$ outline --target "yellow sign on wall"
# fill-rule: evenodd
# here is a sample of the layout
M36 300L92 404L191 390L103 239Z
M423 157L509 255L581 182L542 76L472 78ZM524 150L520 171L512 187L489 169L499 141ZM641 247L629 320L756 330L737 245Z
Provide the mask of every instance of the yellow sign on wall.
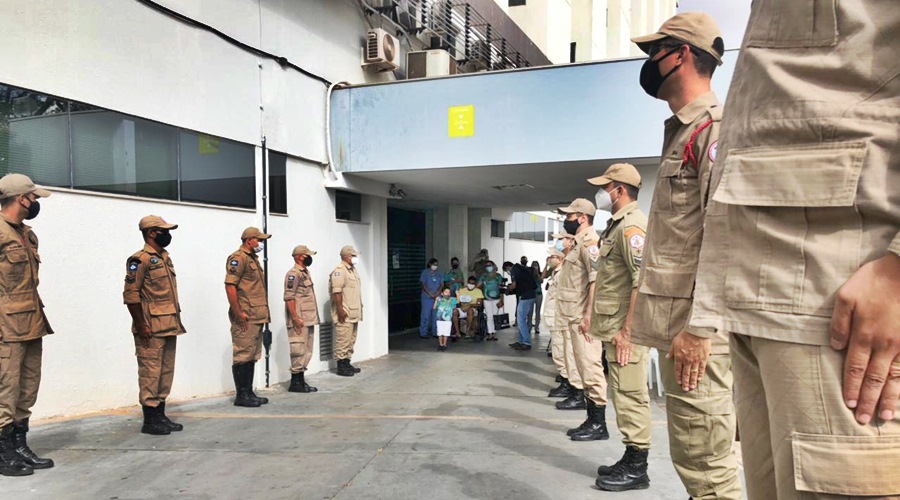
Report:
M449 138L466 137L474 136L475 128L475 109L474 105L467 105L463 106L455 106L449 107L448 114L448 134Z

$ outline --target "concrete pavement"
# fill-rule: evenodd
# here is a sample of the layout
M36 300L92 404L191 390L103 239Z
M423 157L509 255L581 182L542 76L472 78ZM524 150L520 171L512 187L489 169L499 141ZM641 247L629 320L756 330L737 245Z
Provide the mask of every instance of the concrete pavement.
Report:
M515 339L512 329L500 333L500 342L451 344L448 352L436 352L437 340L421 340L414 334L391 338L391 355L359 365L364 371L351 379L324 372L307 377L321 391L314 394L288 394L283 386L263 391L272 403L259 409L235 408L228 397L169 403L168 415L185 426L185 431L164 437L140 435L140 409L136 407L94 416L34 424L28 439L33 449L56 460L57 467L26 478L0 478L2 498L142 499L174 497L188 499L485 499L687 499L668 456L664 408L653 394L653 447L650 460L651 489L624 493L601 492L593 486L597 465L615 463L623 451L613 412L608 412L611 440L576 444L563 433L583 420L584 411L558 412L547 395L556 373L542 348L549 338L546 334L535 337L535 350L517 353L506 346Z

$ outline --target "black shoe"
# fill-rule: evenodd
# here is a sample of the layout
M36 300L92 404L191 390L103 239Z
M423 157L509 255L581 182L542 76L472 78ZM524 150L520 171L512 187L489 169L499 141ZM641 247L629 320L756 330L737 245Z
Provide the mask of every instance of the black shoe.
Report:
M171 431L175 432L179 432L183 430L183 425L172 421L166 416L165 412L166 406L166 402L162 401L157 408L158 410L158 416L161 422L168 427Z
M578 427L569 429L566 431L566 435L570 437L576 433L580 432L586 428L590 423L590 419L589 417L583 422Z
M350 369L355 373L360 373L362 370L359 368L358 368L351 364L350 359L347 359L347 364Z
M141 433L151 435L169 435L171 431L168 426L161 421L158 416L158 408L142 405L143 419L144 417Z
M317 388L308 385L305 381L304 372L300 372L295 374L292 374L291 381L288 391L289 392L308 393L317 392Z
M251 363L243 363L232 366L233 376L236 390L236 394L234 402L234 406L245 407L257 407L261 406L261 402L257 399L252 397L249 392L249 384L245 374L246 370L246 366Z
M540 331L538 327L535 327L534 330L534 334L536 335L540 335L541 332Z
M43 469L48 469L54 467L54 463L52 459L42 458L36 455L30 448L27 443L26 435L29 430L29 420L25 419L20 422L13 424L12 440L15 447L15 451L22 457L24 463L36 470Z
M609 435L605 420L605 405L598 405L586 397L586 402L588 417L586 424L581 430L573 433L570 437L572 441L582 441L605 440L609 439Z
M561 375L558 374L555 378L555 382L560 383L564 380L568 380L566 378Z
M573 394L564 400L556 403L555 405L558 410L580 410L586 408L585 400L583 390L573 389Z
M259 401L260 405L264 405L269 403L269 399L265 397L261 397L256 394L253 389L253 382L254 378L255 366L256 362L250 362L246 364L245 382L249 392L249 396Z
M627 447L624 455L618 464L611 468L609 475L600 476L595 482L596 486L602 490L611 491L624 491L636 489L644 489L649 488L650 479L647 472L648 466L647 458L650 450L640 450L634 447Z
M528 351L532 349L532 346L529 344L521 344L517 346L514 349L518 351Z
M523 344L517 341L509 344L508 343L509 347L515 348Z
M11 423L0 429L0 475L7 476L25 476L34 474L34 468L25 462L22 456L17 452L16 447L14 434L15 430L15 425Z
M340 376L344 376L351 377L355 375L355 373L349 366L349 360L343 359L339 359L337 362L337 367L336 374Z
M549 391L548 397L557 398L567 398L574 393L574 389L569 383L567 379L563 378L559 386Z

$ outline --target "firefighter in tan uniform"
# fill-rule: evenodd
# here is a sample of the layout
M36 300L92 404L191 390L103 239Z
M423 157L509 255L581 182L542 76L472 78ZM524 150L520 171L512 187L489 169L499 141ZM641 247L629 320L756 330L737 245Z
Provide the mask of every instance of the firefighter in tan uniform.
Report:
M27 176L20 174L9 174L0 179L0 303L0 476L21 476L33 474L34 469L45 469L55 466L52 460L39 457L28 447L26 440L32 408L36 401L40 384L42 359L42 338L53 332L43 311L43 305L38 293L40 258L38 252L38 237L23 221L35 218L41 208L37 198L50 196L50 191L37 187Z
M547 250L548 256L544 273L544 284L545 288L544 299L544 310L543 319L545 327L549 330L551 338L550 345L550 355L558 373L556 380L560 385L550 390L547 397L566 398L572 395L573 389L568 380L566 368L563 335L564 329L560 327L561 322L557 321L556 307L558 290L557 280L565 254L554 246Z
M186 332L182 322L174 266L166 248L172 241L171 230L177 229L177 225L168 223L159 216L149 215L139 220L139 228L144 238L144 247L127 259L123 299L132 318L132 330L138 367L139 400L142 407L144 419L141 433L155 435L167 435L174 431L181 431L183 426L170 420L165 414L166 400L171 390L174 376L177 336Z
M581 374L575 361L575 352L566 332L566 323L557 316L559 291L559 276L566 262L566 256L572 248L574 237L565 231L561 231L552 235L556 240L554 247L549 250L556 258L557 263L552 270L552 279L550 283L550 289L553 293L553 302L544 305L544 316L551 319L550 338L551 355L559 373L560 385L552 390L549 397L561 397L570 398L575 395L575 390L584 391L584 386L581 382Z
M557 356L561 356L561 362L564 368L563 375L566 379L565 383L570 387L567 400L557 403L557 409L584 409L586 406L584 402L582 377L575 359L574 346L572 340L569 336L566 324L558 314L559 306L555 305L555 328L559 331L558 340L562 346ZM556 300L558 305L559 290L558 285L562 271L566 264L566 258L569 254L574 244L574 237L564 230L552 236L557 239L554 247L564 253L559 265L559 271L554 281L557 287Z
M257 396L253 390L253 382L256 362L260 359L262 351L262 334L263 326L270 322L270 318L265 281L264 269L257 256L263 249L264 241L272 237L255 227L248 227L241 234L241 247L230 255L226 262L225 286L229 307L229 316L233 349L233 364L232 369L236 392L234 406L257 407L268 403L268 398Z
M668 19L656 33L633 39L642 50L652 56L645 63L647 75L641 82L649 95L667 101L674 115L666 120L661 162L650 213L638 297L633 314L632 339L636 344L656 348L661 352L660 368L665 389L669 446L672 461L686 489L693 499L742 499L742 489L733 444L735 428L731 365L726 331L713 328L691 328L687 324L690 313L709 194L709 179L713 168L722 109L710 86L710 79L723 54L722 36L714 20L706 14L687 12Z
M337 364L336 374L343 376L352 376L361 371L350 363L357 336L358 323L362 321L363 313L361 294L360 278L356 268L359 253L353 246L344 246L340 251L341 263L337 265L330 275L329 286L332 300L331 311L332 320L334 324L334 341L333 354Z
M596 486L609 492L649 488L649 478L647 471L651 432L651 422L647 376L648 348L634 345L631 340L631 327L645 237L646 217L638 207L637 198L641 183L641 176L633 165L623 163L610 166L602 176L589 179L590 184L600 186L596 199L598 209L609 211L613 214L601 236L600 257L596 265L598 278L593 291L593 313L590 333L596 344L605 343L609 372L610 393L616 412L616 420L626 448L622 458L614 466L599 466Z
M896 409L900 386L900 93L897 47L900 36L900 9L894 0L833 1L813 2L755 1L726 102L711 190L713 194L703 238L690 324L691 328L723 328L730 332L732 365L747 492L749 499L896 497L900 494L900 423ZM725 219L723 225L709 223L713 217Z
M604 440L609 437L605 422L605 410L607 399L606 379L603 369L603 348L601 343L589 335L594 284L597 274L595 267L600 255L599 238L592 225L596 209L590 201L580 198L559 211L565 215L564 228L567 233L574 235L573 244L566 256L564 266L559 275L557 302L557 317L565 323L567 337L572 343L575 361L582 380L583 391L576 390L576 397L581 396L581 403L587 411L587 419L579 426L566 432L574 441ZM573 406L566 406L571 398L558 403L556 408L569 409Z
M314 287L309 268L316 253L305 245L299 245L291 252L295 264L286 274L284 284L285 315L288 328L288 338L290 346L291 366L291 380L288 391L306 393L317 392L317 388L307 384L304 375L313 353L315 325L319 324L319 316Z

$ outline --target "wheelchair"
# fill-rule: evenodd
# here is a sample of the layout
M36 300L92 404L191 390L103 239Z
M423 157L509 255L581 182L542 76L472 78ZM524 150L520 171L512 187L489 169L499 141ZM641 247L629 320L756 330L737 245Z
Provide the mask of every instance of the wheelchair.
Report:
M475 342L480 342L484 340L484 337L487 330L487 319L485 314L485 310L483 302L474 308L474 311L477 312L478 318L475 327L476 332L468 332L468 323L467 318L459 317L459 330L456 334L461 335L466 334L468 338Z

